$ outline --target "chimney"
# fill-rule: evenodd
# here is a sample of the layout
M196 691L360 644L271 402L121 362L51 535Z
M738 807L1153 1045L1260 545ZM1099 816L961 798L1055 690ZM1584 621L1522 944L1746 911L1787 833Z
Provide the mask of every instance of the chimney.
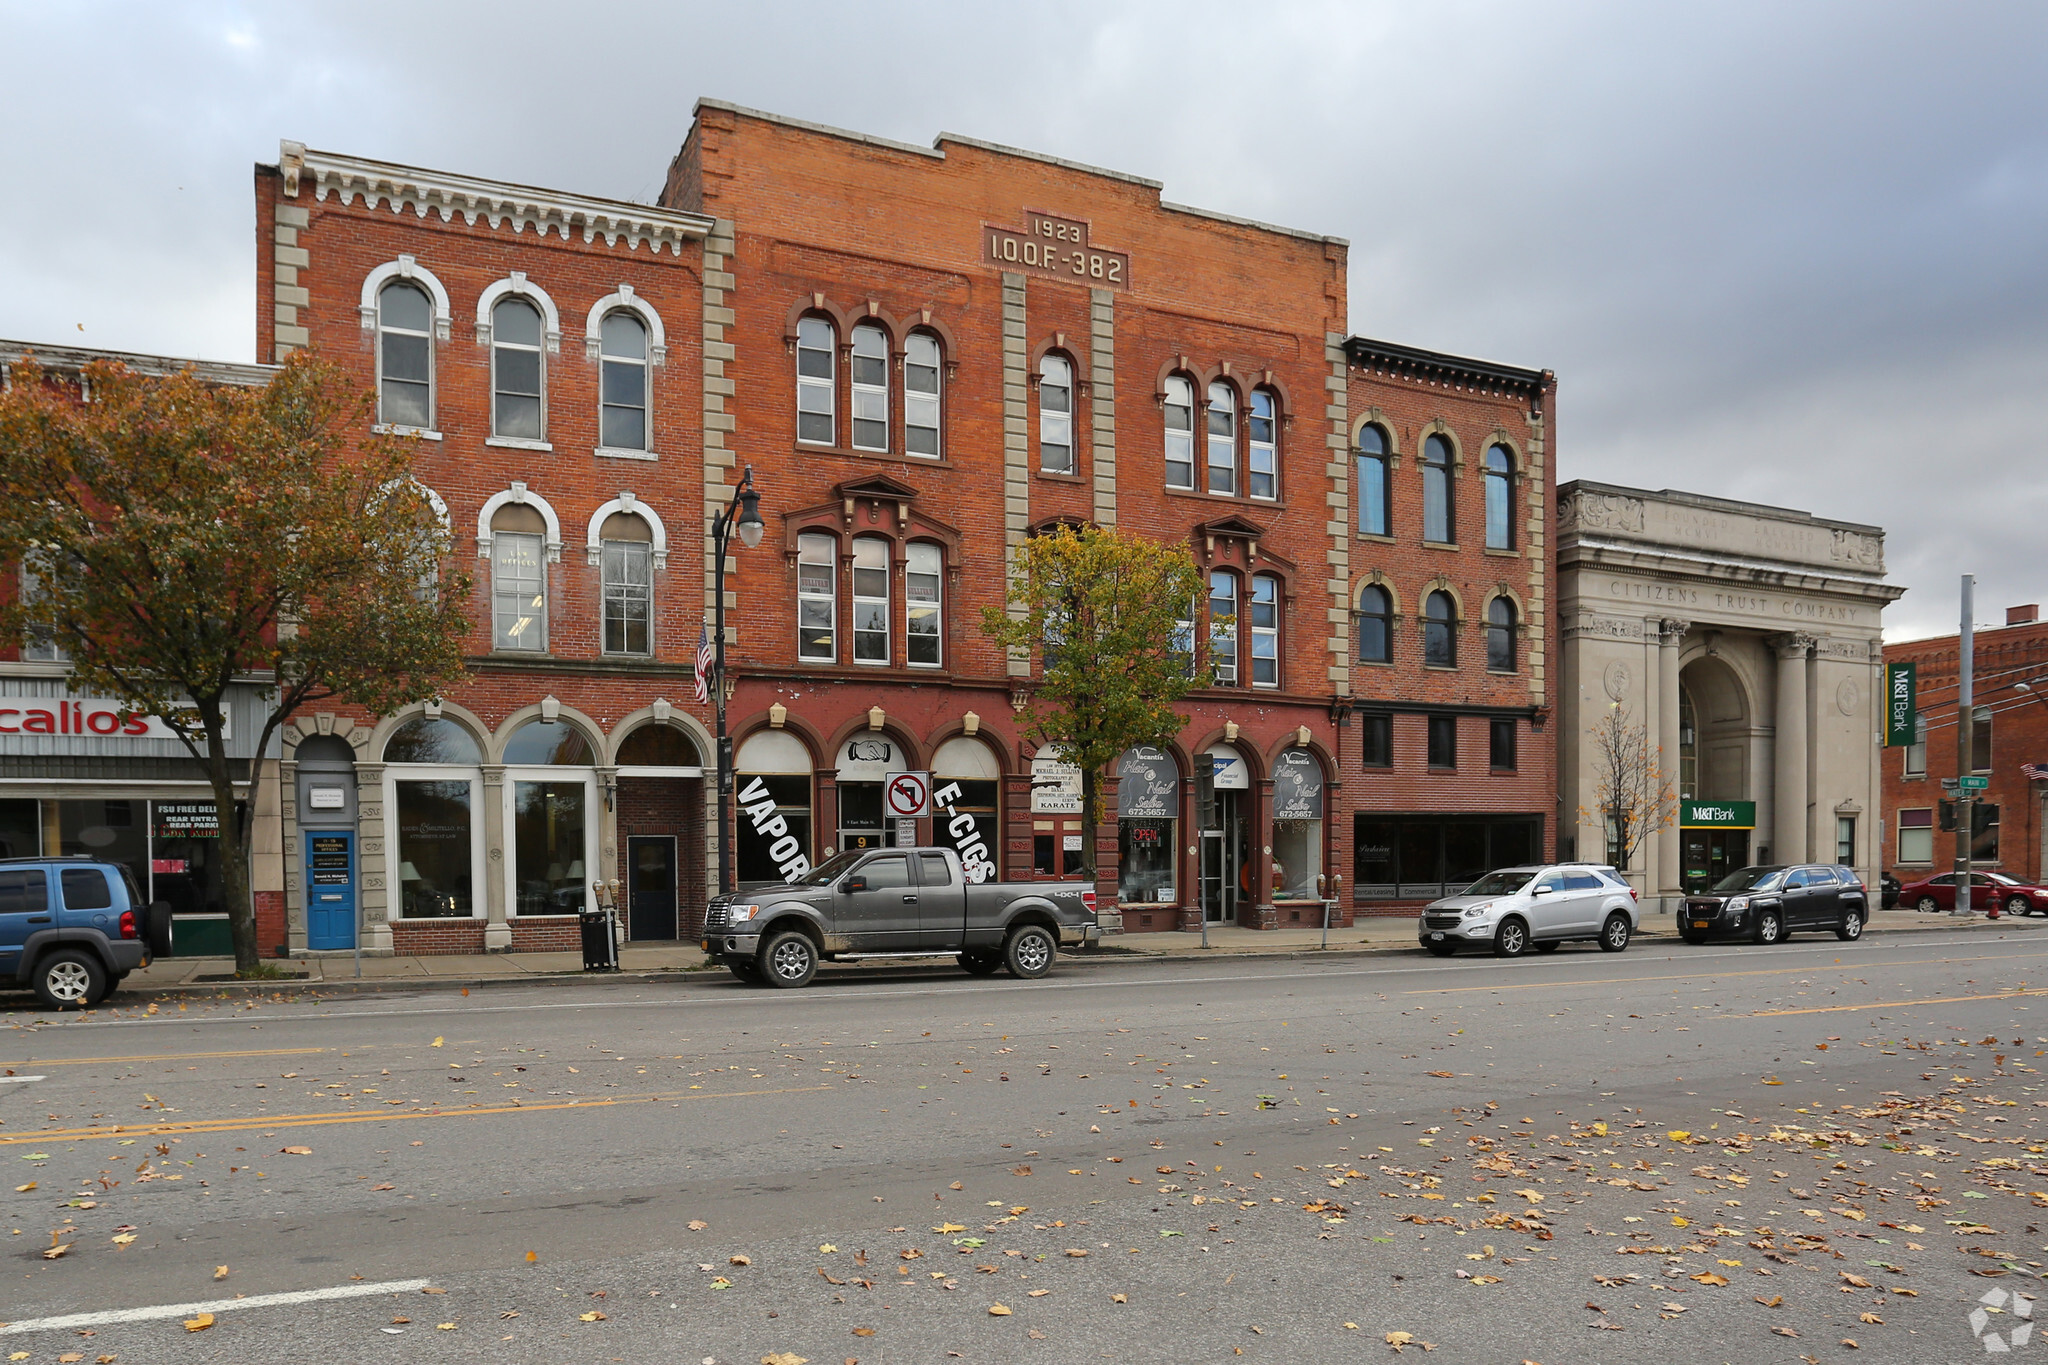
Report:
M2005 623L2008 626L2034 623L2039 620L2039 608L2038 603L2007 607Z

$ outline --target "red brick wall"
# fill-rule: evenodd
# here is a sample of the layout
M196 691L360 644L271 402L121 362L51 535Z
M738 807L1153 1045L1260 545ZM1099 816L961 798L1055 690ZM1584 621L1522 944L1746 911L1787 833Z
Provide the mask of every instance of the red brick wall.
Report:
M484 951L484 921L472 917L391 922L394 954L401 956L447 954L481 955Z
M253 891L259 955L281 958L288 956L287 926L285 900L283 890Z
M513 916L510 921L513 952L581 951L580 920L575 916L553 916L529 917Z
M676 840L679 937L688 942L701 932L705 910L705 782L700 779L650 778L621 778L618 785L617 812L621 881L630 879L629 837L636 836L670 836ZM630 882L620 893L623 902L630 892Z

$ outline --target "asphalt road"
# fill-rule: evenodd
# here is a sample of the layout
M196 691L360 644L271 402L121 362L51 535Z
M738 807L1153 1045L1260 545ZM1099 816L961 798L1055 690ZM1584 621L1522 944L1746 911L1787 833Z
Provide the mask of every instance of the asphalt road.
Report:
M2003 931L1694 948L1641 942L1620 956L1570 948L1549 957L1067 964L1045 981L975 980L943 967L828 972L807 992L772 992L705 975L652 985L595 982L500 991L135 1005L78 1020L15 1012L0 1037L1 1354L31 1361L762 1361L1327 1361L1421 1353L1451 1361L1976 1360L2048 1260L2048 1133L2042 1132L2048 938Z

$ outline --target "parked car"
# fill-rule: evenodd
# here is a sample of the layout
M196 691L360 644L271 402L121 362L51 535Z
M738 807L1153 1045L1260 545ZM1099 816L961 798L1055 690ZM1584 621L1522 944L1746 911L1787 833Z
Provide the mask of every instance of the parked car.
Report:
M1716 937L1744 937L1761 944L1780 942L1796 930L1828 930L1844 941L1859 939L1868 917L1867 891L1851 869L1831 865L1748 866L1726 875L1707 895L1687 896L1679 914L1679 934L1687 943L1700 943Z
M125 865L88 858L0 858L0 979L10 975L19 986L32 988L47 1009L76 1009L98 1004L132 971L169 950L171 909L165 901L146 904Z
M1418 921L1418 940L1431 954L1447 958L1464 945L1487 946L1498 956L1515 957L1532 947L1539 952L1551 952L1567 941L1595 940L1605 952L1625 950L1640 921L1636 894L1612 867L1590 864L1515 866L1487 873L1457 895L1436 900L1425 907Z
M2007 914L2018 915L2048 912L2048 889L2022 882L1998 872L1976 871L1971 874L1971 908L1988 911L1995 903ZM1956 873L1947 872L1925 878L1902 888L1899 898L1900 902L1926 913L1954 910L1957 898Z
M1895 908L1900 900L1902 885L1898 878L1889 872L1880 872L1881 908L1887 910Z
M1005 967L1017 978L1037 978L1049 972L1060 945L1080 946L1100 940L1095 891L1074 882L970 883L956 851L942 847L842 851L793 883L768 885L710 902L702 950L745 982L797 988L811 982L820 961L951 956L970 974L986 975Z

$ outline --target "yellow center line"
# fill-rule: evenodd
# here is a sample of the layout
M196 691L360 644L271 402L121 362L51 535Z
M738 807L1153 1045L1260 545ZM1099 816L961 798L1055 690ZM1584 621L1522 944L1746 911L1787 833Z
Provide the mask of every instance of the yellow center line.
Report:
M655 1093L543 1104L525 1104L457 1109L358 1111L272 1116L265 1118L227 1119L60 1130L0 1136L0 1145L44 1144L98 1140L118 1136L134 1137L202 1134L353 1123L442 1118L462 1118L719 1098L737 1098L830 1091L836 1087L821 1084L816 1086L706 1093Z
M1985 955L1980 957L1936 959L1910 963L1869 964L1840 963L1734 972L1722 971L1704 971L1666 975L1546 981L1479 986L1427 988L1404 991L1405 995L1432 995L1495 991L1568 988L1578 986L1683 980L1720 979L1842 971L1879 972L1905 966L1946 965L1992 960L2007 962L2048 955L2028 954L2024 955Z
M0 1064L7 1067L115 1064L203 1059L317 1054L340 1050L320 1047L198 1052L169 1054L143 1054L124 1056L69 1059L36 1059ZM375 1045L365 1044L351 1051L370 1051Z
M1908 1007L1922 1005L2031 997L2048 995L2048 990L2032 990L2020 989L1993 993L1870 1003L1757 1011L1747 1015L1719 1016L1724 1017L1765 1017Z

